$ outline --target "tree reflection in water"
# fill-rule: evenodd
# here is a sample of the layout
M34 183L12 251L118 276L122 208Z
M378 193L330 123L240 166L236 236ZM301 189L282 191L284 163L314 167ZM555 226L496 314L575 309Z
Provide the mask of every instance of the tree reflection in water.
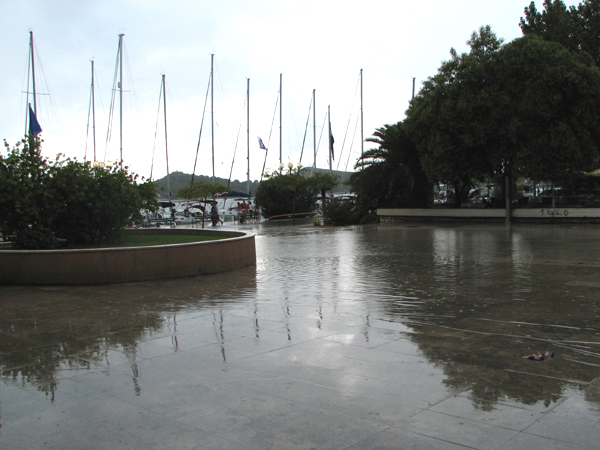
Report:
M135 395L143 395L136 362L149 350L143 345L163 339L151 351L178 352L195 345L214 345L223 368L241 352L247 357L312 341L319 350L296 356L295 364L303 363L330 368L350 354L365 369L386 380L408 359L438 372L447 391L468 395L474 407L487 412L500 402L516 402L526 405L555 403L566 389L585 389L585 400L596 404L600 398L598 387L594 383L600 363L598 293L600 265L588 247L596 232L592 227L403 225L358 227L259 229L257 240L257 267L225 274L190 279L110 286L37 288L3 287L0 291L0 363L3 379L35 387L53 397L62 378L76 371L106 370L113 364L129 364ZM558 357L542 362L523 360L523 355L552 349ZM396 376L415 377L409 371Z

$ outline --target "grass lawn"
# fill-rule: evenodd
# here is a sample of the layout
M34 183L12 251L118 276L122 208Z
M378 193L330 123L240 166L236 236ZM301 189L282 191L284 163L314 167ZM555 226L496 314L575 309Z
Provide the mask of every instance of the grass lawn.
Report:
M161 245L177 244L228 239L228 236L196 235L134 235L124 234L120 239L113 243L102 245L76 248L97 248L120 247L135 247ZM0 245L0 250L9 250L13 249L11 244L7 243Z
M218 240L227 239L227 237L223 236L197 235L123 235L115 245L115 246L124 247L133 247L144 246L161 245L176 244Z

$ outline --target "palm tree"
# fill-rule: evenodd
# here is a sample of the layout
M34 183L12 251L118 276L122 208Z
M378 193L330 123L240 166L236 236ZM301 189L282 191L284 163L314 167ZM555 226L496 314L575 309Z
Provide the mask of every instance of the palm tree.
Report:
M378 147L366 151L359 159L355 167L360 170L351 176L350 182L354 191L358 196L362 203L368 205L369 209L387 207L428 207L432 198L432 186L423 172L417 151L415 146L408 136L403 121L396 124L386 125L377 129L367 141L375 143Z

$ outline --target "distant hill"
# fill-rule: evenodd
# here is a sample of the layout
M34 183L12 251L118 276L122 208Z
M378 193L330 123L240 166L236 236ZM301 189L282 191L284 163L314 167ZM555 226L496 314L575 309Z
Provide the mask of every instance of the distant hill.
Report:
M169 177L169 181L172 199L178 199L177 194L181 189L190 187L192 175L181 172L172 172ZM350 192L350 187L348 183L349 178L353 172L331 171L334 175L338 176L340 183L332 190L335 192ZM247 181L240 181L236 179L229 184L229 189L236 192L247 193L248 189ZM167 176L153 182L157 185L159 195L164 198L168 198L167 187ZM203 175L196 175L193 182L199 182L212 183L212 177ZM250 191L253 196L256 192L260 183L256 180L250 182ZM227 186L229 180L217 177L214 182ZM320 169L316 168L315 172L329 173L329 169ZM305 168L303 171L307 176L310 175L311 168Z
M192 175L181 172L172 172L169 177L169 181L171 192L171 197L176 200L178 192L183 189L191 186ZM229 189L232 191L247 193L248 189L247 182L242 182L238 180L235 180L230 182ZM157 186L159 195L164 198L168 197L167 186L167 176L154 182ZM194 178L194 182L213 183L212 176L196 175ZM215 183L223 184L226 188L228 184L228 180L223 178L215 177ZM250 183L250 189L252 193L255 193L259 184L258 180Z

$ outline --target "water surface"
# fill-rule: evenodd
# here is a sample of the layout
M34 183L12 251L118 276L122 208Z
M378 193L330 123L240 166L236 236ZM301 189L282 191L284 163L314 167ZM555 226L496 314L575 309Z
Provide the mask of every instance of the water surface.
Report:
M1 448L42 445L63 448L65 437L55 427L79 431L78 443L92 448L106 442L124 447L134 443L176 443L170 448L229 448L244 448L302 448L306 447L369 448L363 440L393 428L436 440L448 417L469 420L488 442L508 442L525 429L551 438L552 423L541 427L542 415L561 410L597 430L600 395L596 380L600 372L598 231L594 226L414 225L343 227L345 228L246 226L256 232L257 267L197 278L104 286L0 287ZM443 438L457 444L486 449L486 443L468 441L463 435ZM539 363L522 356L552 350L556 358ZM324 414L331 418L321 422L315 418ZM498 425L494 435L485 426Z

